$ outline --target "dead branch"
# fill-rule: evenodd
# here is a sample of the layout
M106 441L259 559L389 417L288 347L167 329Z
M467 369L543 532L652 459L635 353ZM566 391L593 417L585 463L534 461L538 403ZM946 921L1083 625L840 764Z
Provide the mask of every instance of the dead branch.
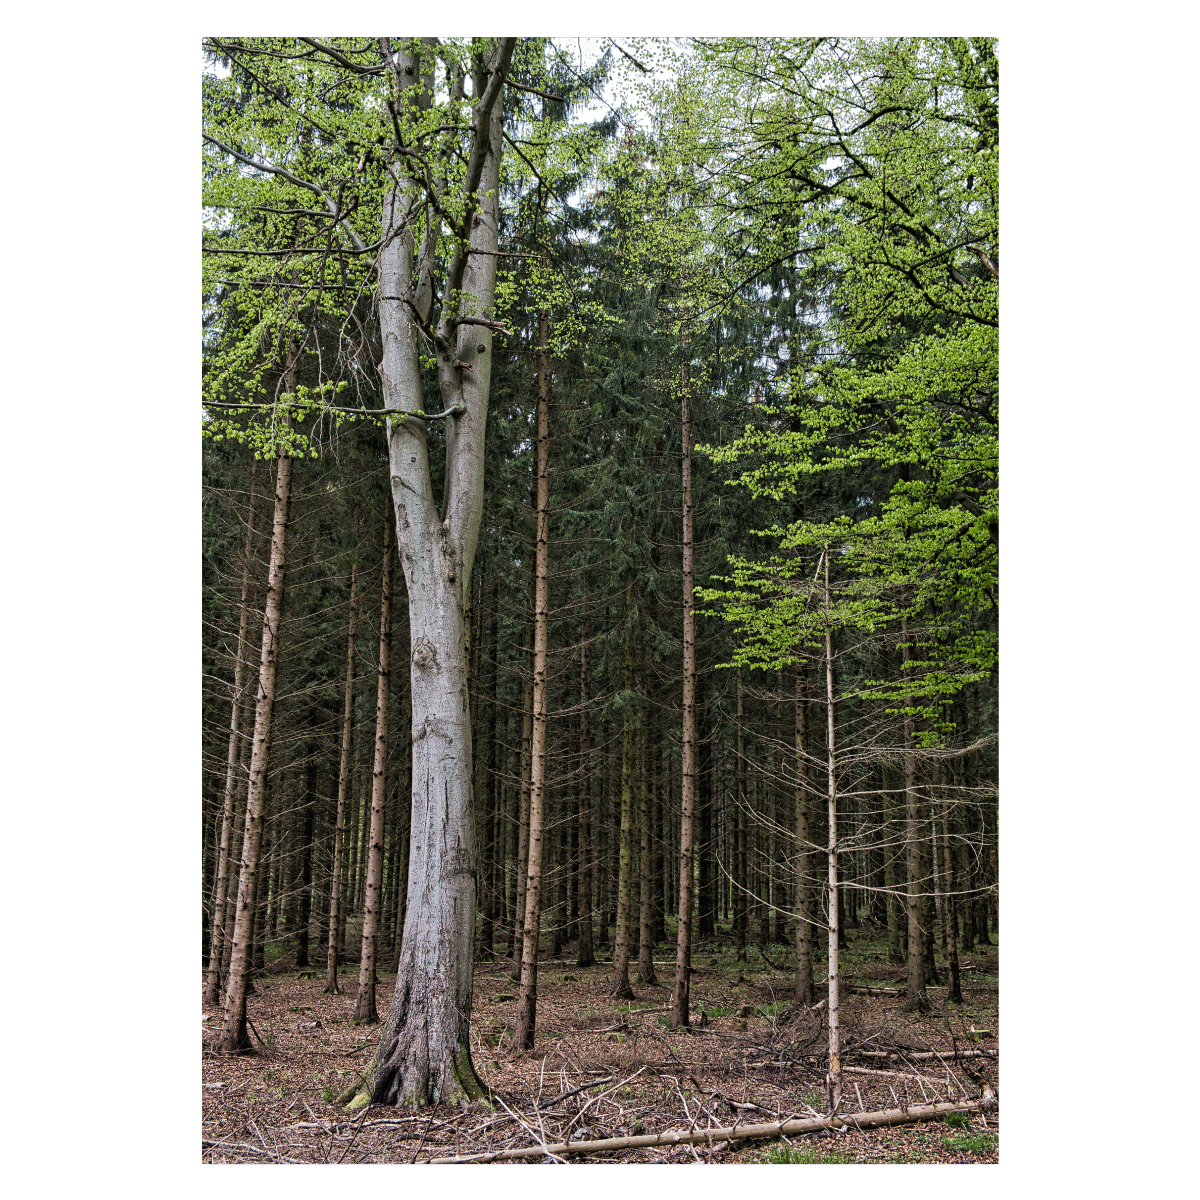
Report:
M731 1141L771 1139L787 1134L804 1134L826 1129L845 1129L895 1125L937 1119L953 1112L981 1112L981 1101L948 1102L863 1113L846 1117L837 1116L780 1121L766 1124L725 1127L691 1131L669 1130L662 1133L555 1144L432 1159L431 1163L439 1164L509 1160L540 1157L546 1155L585 1154L663 1146L690 1145L720 1139Z

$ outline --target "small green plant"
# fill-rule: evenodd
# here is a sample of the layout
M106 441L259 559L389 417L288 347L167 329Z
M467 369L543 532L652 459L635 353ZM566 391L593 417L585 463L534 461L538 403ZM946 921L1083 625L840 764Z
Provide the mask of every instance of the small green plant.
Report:
M766 1150L759 1160L760 1164L812 1165L835 1164L852 1164L856 1161L853 1156L836 1152L822 1153L812 1149L800 1149L784 1145L785 1146L773 1146Z
M968 1135L942 1139L943 1145L949 1150L966 1152L974 1154L982 1154L989 1153L998 1146L998 1134L983 1133L974 1136Z
M963 1112L954 1112L946 1114L943 1120L946 1125L957 1128L963 1127L969 1125L969 1118L967 1114Z
M322 1092L322 1100L326 1103L332 1103L334 1099L334 1093L332 1087L326 1086Z

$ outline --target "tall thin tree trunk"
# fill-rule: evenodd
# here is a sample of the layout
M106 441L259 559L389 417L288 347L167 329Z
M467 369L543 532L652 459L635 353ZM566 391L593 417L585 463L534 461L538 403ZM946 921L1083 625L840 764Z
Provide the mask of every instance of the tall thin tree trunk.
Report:
M393 587L393 551L392 518L390 513L385 517L383 559L381 575L380 632L375 746L369 831L367 845L367 866L358 991L354 1020L358 1023L375 1024L378 1020L375 992L376 938L382 899L381 891L390 688L391 603Z
M838 876L837 797L835 767L835 720L830 607L828 546L825 550L825 603L826 617L825 640L827 711L828 809L828 895L829 917L828 954L828 1005L829 1073L827 1095L829 1116L835 1114L841 1102L842 1078L840 1051L838 962Z
M903 720L906 814L905 835L907 882L907 920L908 930L907 981L905 1009L909 1011L926 1011L929 1005L926 990L926 969L924 947L924 932L921 926L921 911L920 816L916 772L916 757L913 742L913 724L911 716L906 715ZM912 676L906 619L902 619L901 634L903 641L903 670L906 694L911 694Z
M585 579L584 587L585 595L581 634L580 661L580 708L579 741L580 777L579 790L579 841L580 853L579 876L579 933L576 966L589 967L596 963L593 944L592 887L593 842L590 795L590 677L589 660L590 614L587 604Z
M277 466L271 552L263 630L254 730L249 774L245 827L242 840L242 853L223 1026L217 1048L224 1053L240 1053L251 1049L246 1029L246 1003L254 925L271 728L283 606L287 523L292 471L292 458L280 455ZM288 390L294 390L295 374L289 371Z
M610 994L617 998L634 998L628 976L628 966L631 936L630 909L631 905L633 839L633 755L635 706L632 696L634 688L634 650L632 623L632 579L626 584L626 633L624 687L628 697L624 712L622 739L619 860L616 923Z
M514 1044L526 1050L533 1047L535 1035L537 986L537 957L540 932L543 837L546 780L547 714L548 587L548 531L549 497L548 472L549 425L548 314L543 308L539 313L537 436L537 506L534 626L533 699L528 875L525 893L525 916L521 963L520 992ZM544 268L548 254L543 249L542 262Z
M960 968L956 936L955 885L951 839L951 810L946 791L941 788L942 808L942 839L943 861L944 917L949 965L949 988L947 1000L959 1004L963 1003L960 980Z
M295 924L297 939L295 966L299 969L309 968L309 926L311 917L313 840L317 804L316 761L312 757L306 765L305 780L306 799L303 823L300 829L300 842L299 851L301 858L298 873L297 904Z
M739 663L737 670L735 773L735 782L737 801L737 837L735 867L734 915L736 954L737 961L746 961L747 953L748 911L747 891L749 883L748 872L746 802L746 766L743 722L744 712L742 669Z
M794 722L795 773L796 777L794 818L796 839L795 902L796 919L795 946L797 965L796 1002L811 1008L815 1002L812 962L813 940L813 918L809 877L810 873L809 784L808 758L807 715L803 664L797 664L795 671Z
M648 704L638 736L638 785L639 871L640 893L639 918L639 954L638 981L646 985L657 985L653 959L653 914L652 891L653 886L649 795Z
M338 958L338 934L340 927L344 866L345 816L351 769L355 645L358 611L357 578L357 546L356 556L351 565L349 618L341 745L331 881L329 928L327 953L325 993L339 993L337 978ZM355 525L357 528L357 502L355 508Z
M241 756L242 733L241 728L246 688L246 649L252 592L251 564L254 542L255 485L258 459L251 467L251 482L240 603L239 629L236 652L227 765L216 879L213 894L213 919L204 1004L213 1006L218 1002L222 960L226 936L227 894L229 890L230 847L234 828L236 802L239 789L238 766Z
M532 743L534 712L534 672L533 668L534 614L536 606L536 555L530 571L528 617L526 624L526 671L523 696L518 827L518 849L516 865L517 885L515 916L511 940L513 961L512 978L520 981L522 970L526 897L528 881L529 831L532 771Z
M682 477L683 643L683 727L678 928L675 981L671 1013L671 1027L689 1026L690 1022L690 970L693 874L693 853L696 759L696 666L695 643L693 517L692 499L690 386L686 333L683 339L685 356L681 372Z
M497 874L496 867L498 836L497 802L498 788L496 764L498 663L498 576L494 574L491 583L488 621L487 676L485 687L487 703L483 724L484 847L482 857L482 923L480 941L482 955L494 960L494 932L497 913Z
M896 847L898 828L896 813L894 770L886 763L882 769L884 821L883 853L884 857L884 883L886 891L886 904L888 939L888 962L898 966L905 961L902 926L905 919L902 902L899 892L899 875L897 869L898 853Z

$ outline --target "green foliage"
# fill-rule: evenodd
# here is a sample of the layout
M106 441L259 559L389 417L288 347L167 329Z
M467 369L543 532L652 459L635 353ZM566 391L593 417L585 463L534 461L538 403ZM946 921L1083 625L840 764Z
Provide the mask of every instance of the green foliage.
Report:
M998 511L998 213L998 65L990 39L740 39L697 40L676 87L660 92L660 103L687 110L671 127L675 178L702 164L707 185L691 199L710 246L734 267L720 276L728 304L746 306L772 296L770 356L741 437L701 448L715 463L734 470L730 482L786 508L809 507L838 480L845 491L824 522L804 512L761 530L780 547L775 555L733 556L732 573L702 593L745 638L735 661L771 670L799 659L821 630L806 581L814 564L805 547L836 545L842 600L833 624L868 632L906 620L910 628L906 679L875 682L864 692L904 713L927 716L936 737L945 701L994 668ZM709 79L702 106L693 101L699 79Z
M966 1135L942 1138L943 1145L950 1150L975 1154L989 1154L998 1147L998 1134L981 1133L976 1135Z
M764 1150L758 1161L761 1164L800 1165L815 1165L854 1164L855 1158L851 1155L835 1152L823 1152L813 1149L792 1147L785 1145L774 1145Z
M943 1121L946 1125L957 1128L966 1127L969 1123L968 1113L960 1112L953 1113L948 1113L944 1116Z

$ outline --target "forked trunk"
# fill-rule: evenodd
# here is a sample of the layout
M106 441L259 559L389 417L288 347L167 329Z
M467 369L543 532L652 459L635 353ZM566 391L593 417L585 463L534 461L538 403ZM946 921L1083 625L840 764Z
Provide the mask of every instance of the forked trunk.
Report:
M469 1103L486 1095L470 1060L469 1026L472 1003L477 861L471 774L472 744L465 614L483 507L484 445L490 383L504 80L516 39L475 42L471 65L475 95L456 243L443 281L436 329L433 324L439 219L431 215L419 255L414 256L417 220L426 186L411 173L411 161L397 154L391 160L399 184L384 197L378 273L384 403L395 415L388 424L389 460L397 537L409 598L412 729L412 808L406 914L395 994L374 1063L374 1079L353 1101L393 1104ZM397 48L379 38L393 115L405 119L433 105L437 47L434 39L404 39ZM437 375L446 426L444 488L440 509L433 498L420 353L431 341L438 347Z

